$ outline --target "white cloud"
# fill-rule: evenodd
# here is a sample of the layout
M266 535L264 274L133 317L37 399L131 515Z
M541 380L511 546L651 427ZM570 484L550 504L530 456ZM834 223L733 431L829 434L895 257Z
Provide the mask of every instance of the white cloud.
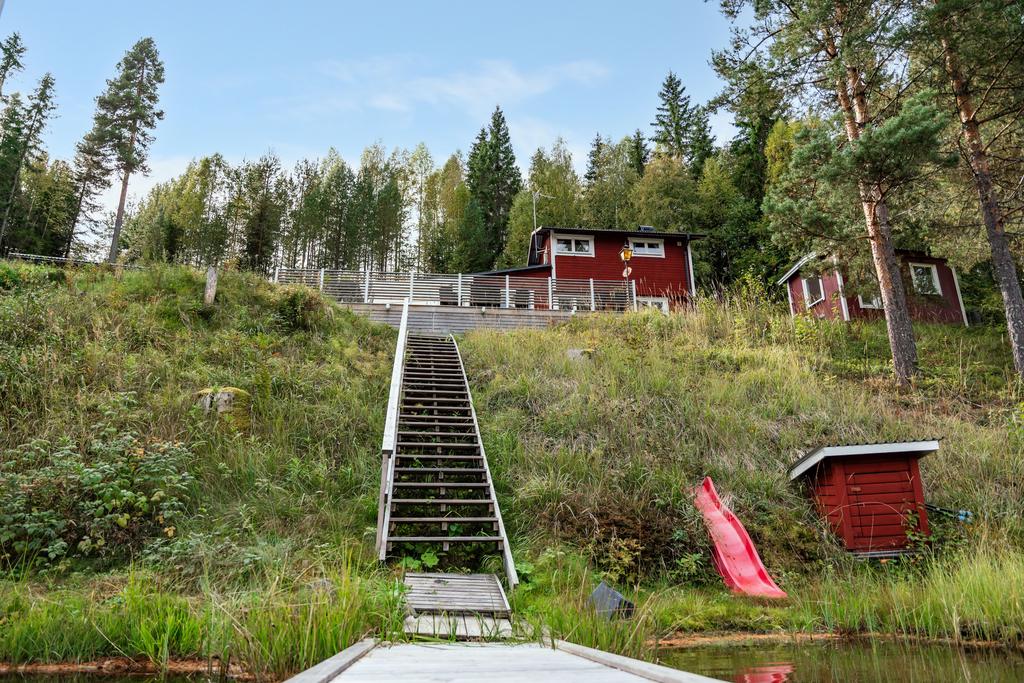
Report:
M331 60L317 64L313 72L328 80L327 87L320 79L316 83L319 94L304 94L300 101L292 100L287 108L287 116L316 117L336 112L364 108L393 112L408 112L423 104L457 109L477 118L487 114L498 104L509 106L537 97L568 84L589 86L607 77L608 69L600 63L589 60L579 60L527 70L503 60L488 60L479 62L472 68L446 73L428 73L429 66L420 59L400 55L359 60ZM343 94L337 94L338 84L345 86Z

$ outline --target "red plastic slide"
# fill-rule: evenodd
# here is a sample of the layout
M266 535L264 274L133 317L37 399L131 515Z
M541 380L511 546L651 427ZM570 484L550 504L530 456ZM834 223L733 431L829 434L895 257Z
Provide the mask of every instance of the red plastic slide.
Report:
M757 597L774 598L784 598L788 595L776 585L764 566L748 534L742 524L729 508L723 505L710 477L705 477L701 486L695 489L695 505L702 514L714 545L713 556L716 568L723 578L727 586L735 592Z

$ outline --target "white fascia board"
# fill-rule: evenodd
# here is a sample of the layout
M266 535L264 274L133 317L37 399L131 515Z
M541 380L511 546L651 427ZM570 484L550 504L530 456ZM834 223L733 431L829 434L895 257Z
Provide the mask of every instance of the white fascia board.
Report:
M805 264L817 256L816 252L811 252L802 258L776 282L777 286L783 284L789 280L791 276L799 270Z
M789 477L791 481L796 479L825 459L831 457L840 457L860 455L871 455L913 452L929 453L939 450L939 440L925 440L921 441L835 446L828 446L817 449L800 460L789 470Z

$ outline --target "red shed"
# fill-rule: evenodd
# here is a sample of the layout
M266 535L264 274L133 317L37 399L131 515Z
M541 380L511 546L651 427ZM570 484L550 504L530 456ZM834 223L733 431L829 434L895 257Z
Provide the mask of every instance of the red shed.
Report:
M928 524L918 460L922 457L936 451L939 445L937 440L827 446L807 454L789 469L790 481L806 478L818 509L851 552L869 556L882 556L896 554L908 545L908 530L928 535ZM917 527L913 529L908 526L916 518Z

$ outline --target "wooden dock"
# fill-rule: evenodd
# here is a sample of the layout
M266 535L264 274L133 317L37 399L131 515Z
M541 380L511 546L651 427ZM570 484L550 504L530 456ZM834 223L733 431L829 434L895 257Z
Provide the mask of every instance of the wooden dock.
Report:
M477 306L443 306L424 304L411 304L410 308L409 325L412 331L443 335L458 334L477 329L511 330L516 329L545 329L553 325L565 322L577 315L589 315L590 311L523 309ZM399 328L403 305L390 303L341 303L352 311L374 321Z
M662 683L716 683L713 679L561 641L555 641L548 646L536 643L520 644L379 644L371 640L364 640L316 666L290 679L287 683L384 683L466 683L480 681L491 683L642 683L646 681L658 681Z

